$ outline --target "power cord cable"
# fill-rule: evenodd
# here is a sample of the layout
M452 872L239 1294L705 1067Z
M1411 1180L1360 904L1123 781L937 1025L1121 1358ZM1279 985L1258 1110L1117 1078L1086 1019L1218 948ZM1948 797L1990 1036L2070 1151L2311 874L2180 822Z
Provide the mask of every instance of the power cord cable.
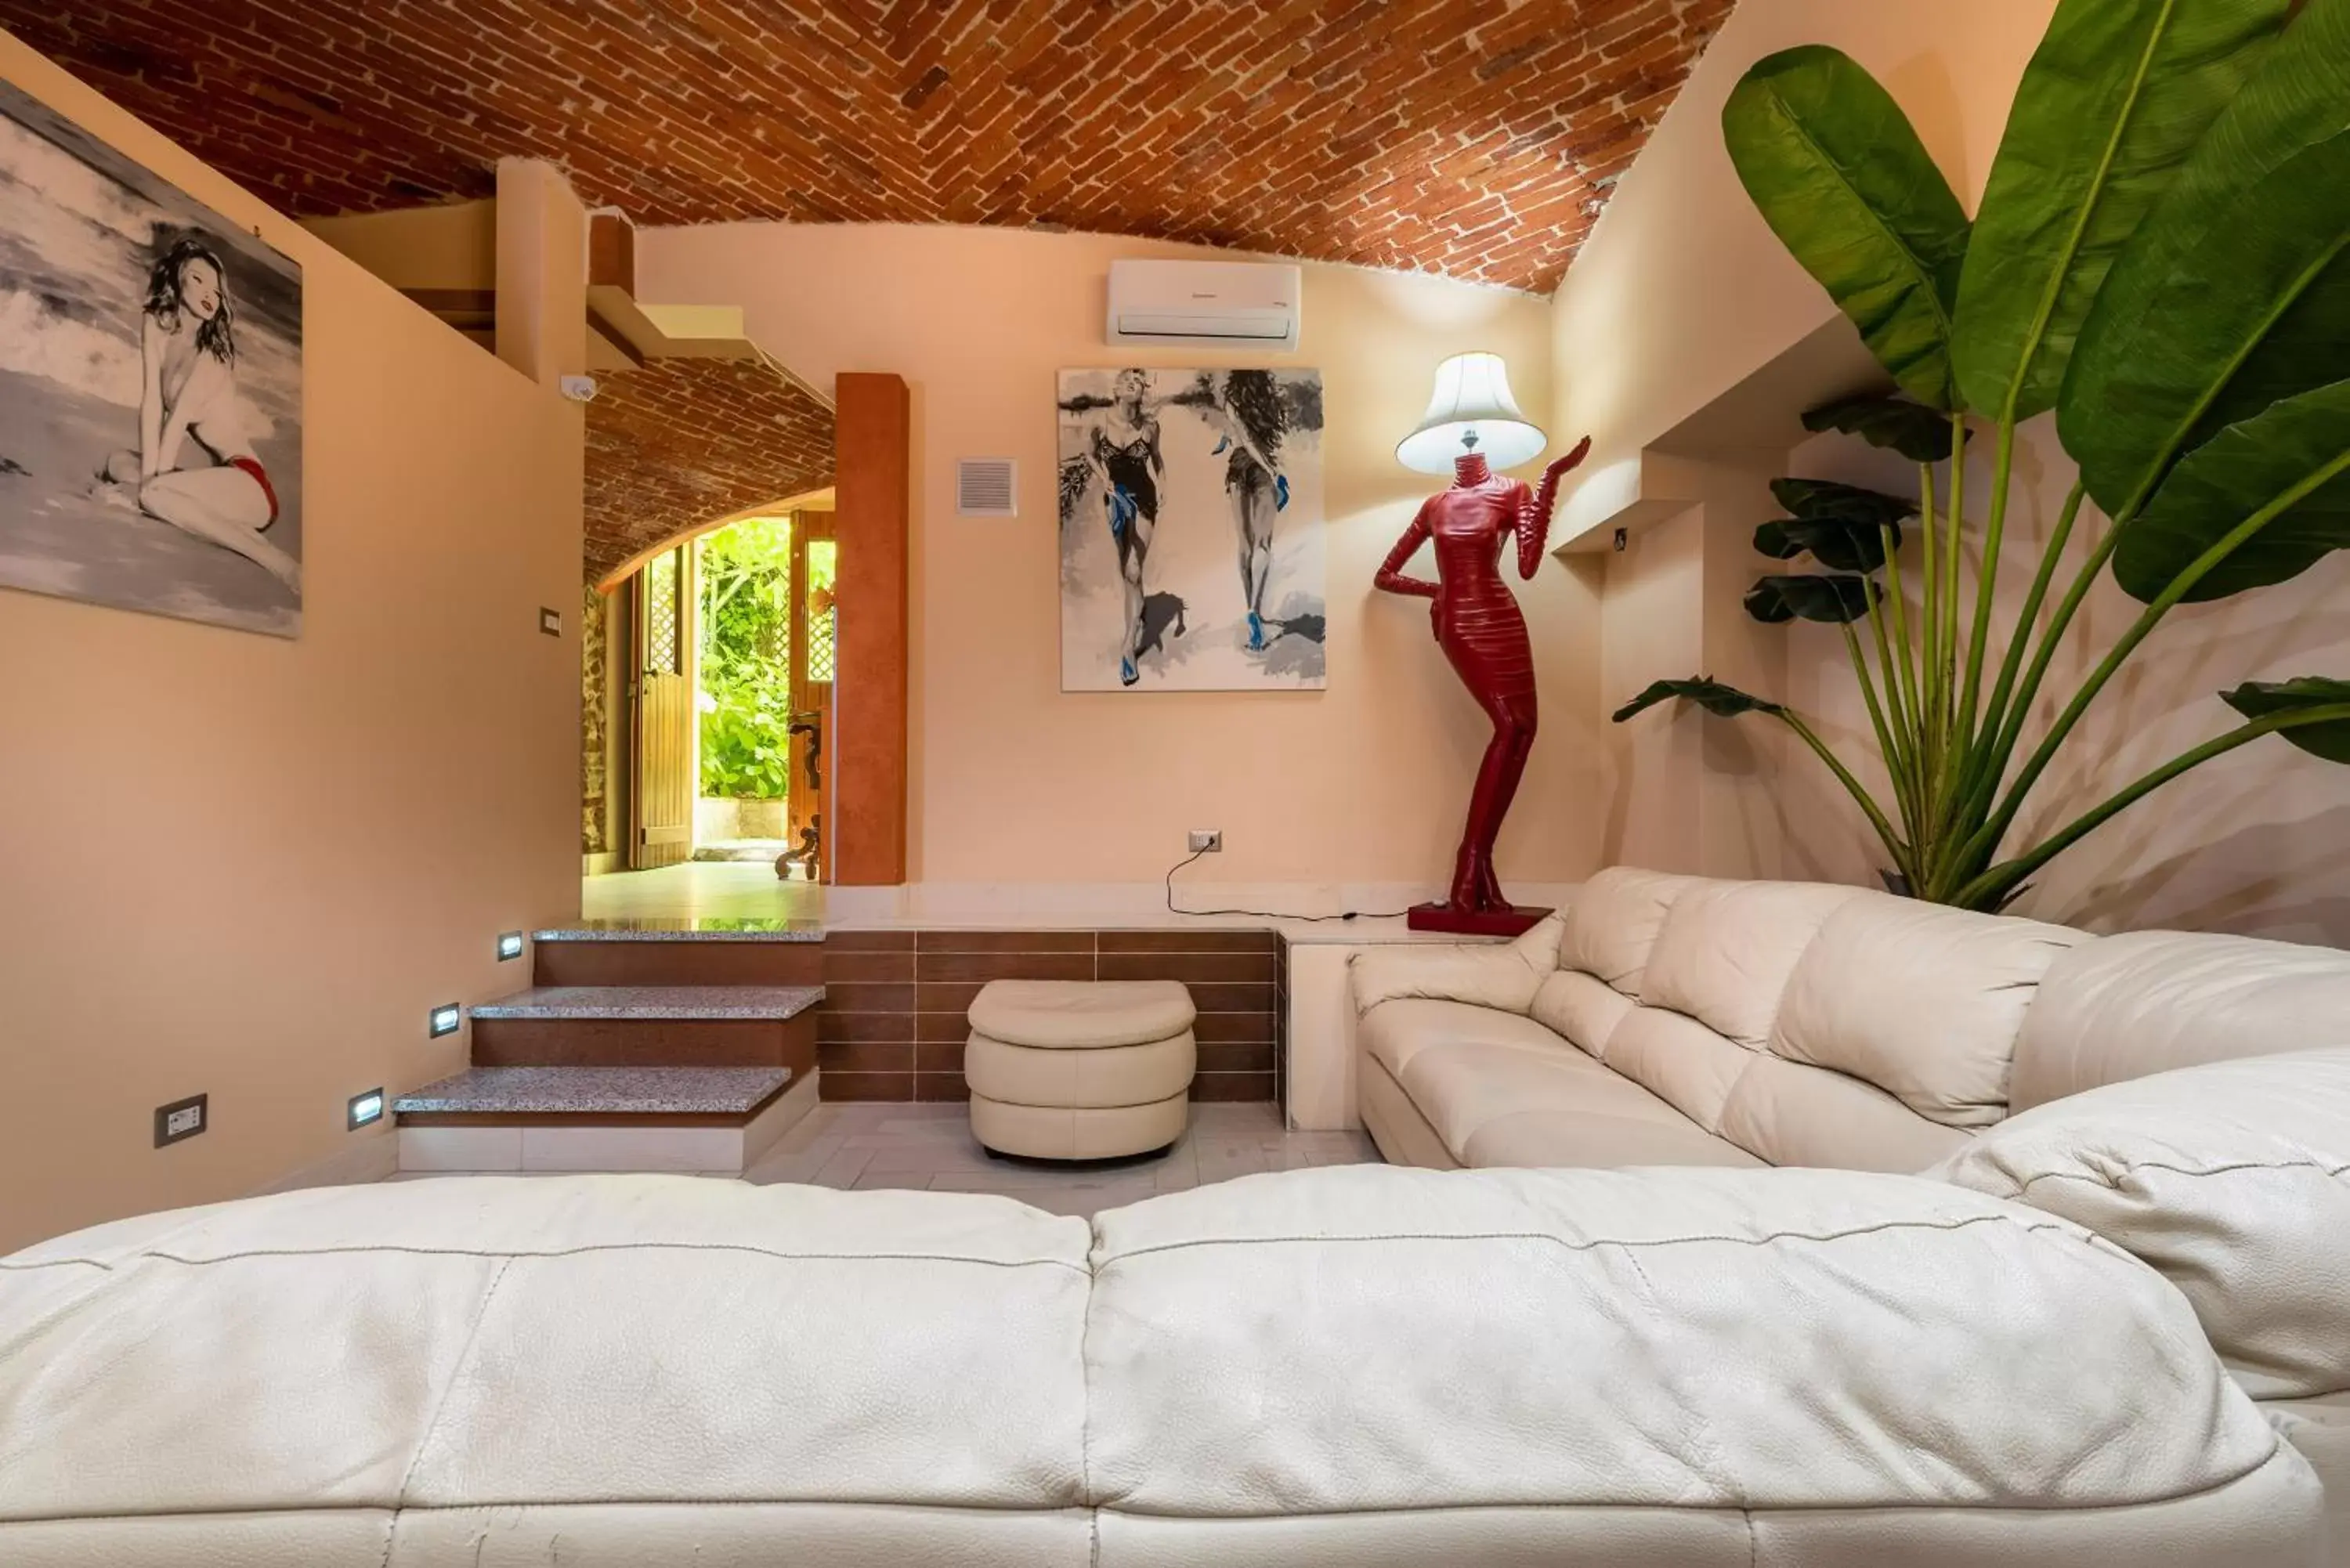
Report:
M1179 908L1174 899L1173 883L1176 874L1195 863L1211 851L1203 849L1193 853L1170 868L1166 876L1166 905L1170 913L1192 917L1222 918L1232 917L1310 922L1354 921L1359 919L1402 919L1409 910L1380 911L1349 910L1336 914L1305 915L1241 909L1190 909Z

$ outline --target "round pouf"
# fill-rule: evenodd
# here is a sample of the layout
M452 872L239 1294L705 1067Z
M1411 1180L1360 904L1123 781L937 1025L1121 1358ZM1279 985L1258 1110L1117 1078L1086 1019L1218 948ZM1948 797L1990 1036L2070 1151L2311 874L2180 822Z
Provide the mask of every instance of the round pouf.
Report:
M970 1033L963 1060L973 1136L994 1152L1043 1158L1097 1159L1146 1153L1174 1143L1186 1127L1189 1089L1196 1065L1193 1002L1181 982L994 981L984 986L969 1009Z

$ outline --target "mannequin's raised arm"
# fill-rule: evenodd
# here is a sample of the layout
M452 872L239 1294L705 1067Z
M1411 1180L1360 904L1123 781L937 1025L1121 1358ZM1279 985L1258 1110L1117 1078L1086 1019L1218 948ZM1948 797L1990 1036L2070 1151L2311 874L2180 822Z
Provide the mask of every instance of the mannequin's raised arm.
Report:
M1547 539L1559 485L1565 474L1579 465L1589 452L1591 441L1587 436L1568 453L1546 467L1538 488L1522 493L1519 514L1515 524L1518 550L1518 568L1522 580L1531 580L1538 568Z
M1406 576L1402 569L1431 535L1426 515L1434 503L1432 499L1424 504L1395 546L1388 554L1373 580L1375 587L1381 591L1412 597L1437 597L1441 589L1438 583Z

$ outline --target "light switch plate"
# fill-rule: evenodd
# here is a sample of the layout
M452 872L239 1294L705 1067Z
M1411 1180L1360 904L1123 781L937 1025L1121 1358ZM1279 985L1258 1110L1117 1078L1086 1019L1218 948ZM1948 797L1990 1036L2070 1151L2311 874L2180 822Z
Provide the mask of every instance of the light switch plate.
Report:
M157 1107L154 1113L154 1147L160 1148L200 1135L208 1128L208 1095L199 1095Z

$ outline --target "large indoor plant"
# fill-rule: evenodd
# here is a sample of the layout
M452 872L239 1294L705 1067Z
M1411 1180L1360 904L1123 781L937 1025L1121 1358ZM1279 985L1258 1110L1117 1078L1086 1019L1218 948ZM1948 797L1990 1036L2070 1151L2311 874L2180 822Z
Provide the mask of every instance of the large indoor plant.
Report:
M1741 179L1775 234L1849 317L1899 391L1813 411L1811 428L1846 430L1919 462L1918 499L1787 480L1775 488L1793 515L1758 534L1758 548L1788 560L1807 554L1828 572L1765 577L1747 600L1758 618L1840 623L1892 788L1883 804L1803 719L1782 705L1703 678L1655 683L1615 715L1687 697L1717 714L1763 713L1786 723L1854 795L1911 892L1939 903L2000 909L2043 865L2104 822L2191 767L2272 732L2316 755L2350 763L2350 680L2316 677L2241 686L2222 695L2243 719L2030 844L2005 847L2020 812L2090 705L2171 608L2281 583L2350 542L2350 0L2063 0L2023 76L1977 218L1971 222L1894 99L1854 60L1824 46L1793 48L1755 64L1724 109L1725 139ZM1995 597L2020 424L2053 409L2061 442L2080 470L2012 623L2001 627ZM2051 666L2093 584L2108 569L2144 609L2090 667L2027 752L2022 744ZM1992 442L1989 494L1967 495L1961 453L1970 439ZM1916 581L1901 571L1902 524L1916 519ZM1980 525L1979 566L1969 568L1960 531Z

